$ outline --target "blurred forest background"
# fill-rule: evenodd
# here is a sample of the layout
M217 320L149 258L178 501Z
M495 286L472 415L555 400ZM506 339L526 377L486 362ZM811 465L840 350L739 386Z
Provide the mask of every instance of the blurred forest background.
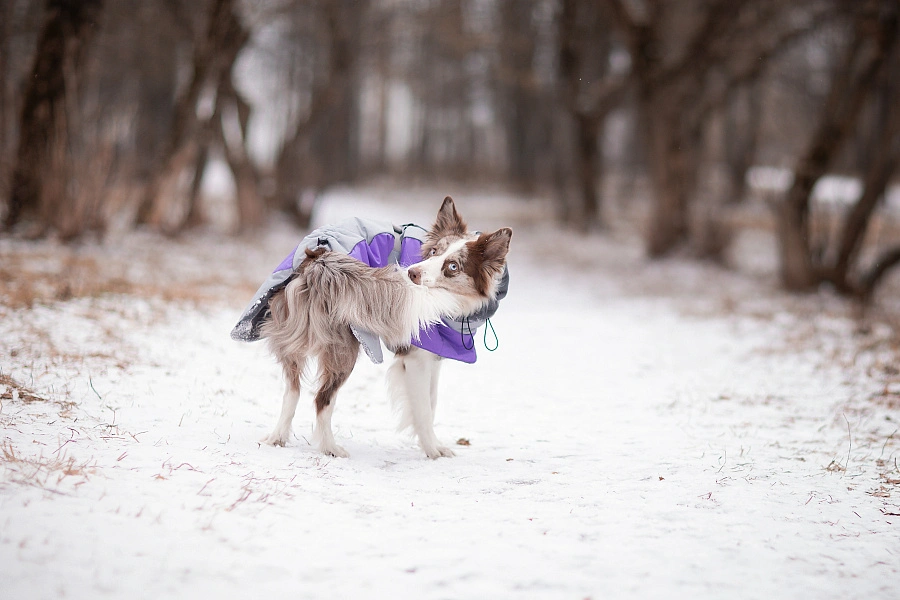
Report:
M213 222L232 234L263 227L273 215L286 215L306 226L318 195L326 188L386 177L399 181L453 181L508 187L520 194L552 197L558 219L574 229L599 235L629 219L640 227L650 258L676 254L721 259L738 227L747 226L748 203L766 207L759 218L776 232L782 285L789 290L814 290L824 283L845 294L866 299L900 259L900 198L890 192L900 152L900 0L1 0L0 5L0 228L4 235L73 239L118 228L146 227L173 235ZM216 181L228 183L215 202L206 197Z

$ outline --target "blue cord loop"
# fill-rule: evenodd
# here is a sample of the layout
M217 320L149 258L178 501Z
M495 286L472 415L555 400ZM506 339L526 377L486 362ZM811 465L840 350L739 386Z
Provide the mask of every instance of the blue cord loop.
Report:
M491 352L496 351L499 347L499 338L489 318L485 322L485 326L483 342L486 350ZM467 350L471 350L475 348L474 336L468 316L462 319L461 336L461 340L463 347ZM488 331L489 329L494 339L493 347L488 345ZM470 347L466 341L466 333L472 338L472 344Z
M483 341L486 349L491 352L496 351L499 347L499 339L489 317L486 321ZM494 339L494 343L493 347L488 346L488 329L489 327Z
M471 325L468 317L464 317L462 321L462 326L460 331L461 337L461 341L463 346L466 350L470 350L474 349L475 345L473 333L471 329ZM466 329L468 329L468 334L472 339L472 345L468 346L466 342Z

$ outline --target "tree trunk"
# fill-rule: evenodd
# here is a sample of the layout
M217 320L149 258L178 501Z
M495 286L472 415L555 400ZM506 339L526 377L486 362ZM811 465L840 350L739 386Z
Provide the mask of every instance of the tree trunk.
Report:
M560 96L564 107L572 116L575 127L574 146L574 173L578 195L577 210L568 211L568 217L576 219L571 223L584 232L594 226L602 226L601 199L597 191L602 185L600 180L602 169L598 141L599 134L614 100L622 86L611 85L599 94L588 88L586 80L596 83L609 81L607 69L609 48L608 31L601 22L599 4L574 0L564 0L559 19L560 46L558 59L560 76Z
M19 123L19 140L15 166L12 177L9 203L3 229L9 230L23 218L40 214L42 203L46 202L44 184L49 175L48 168L52 164L51 155L56 148L65 148L66 124L65 117L67 93L75 92L67 89L66 69L77 71L83 61L86 49L96 30L96 24L102 9L102 0L46 0L44 19L36 50L34 65L28 78ZM65 198L52 199L59 209L65 209Z
M858 287L858 294L863 301L870 301L877 285L890 270L900 265L900 247L894 247L882 253L880 257L876 260L872 268L863 277Z
M727 162L729 185L731 196L725 200L730 204L740 203L745 197L747 188L746 175L756 157L762 116L762 87L757 81L753 81L743 89L734 91L726 109L726 129L724 149Z
M502 109L504 132L507 149L508 173L512 182L527 191L533 190L541 173L536 159L538 154L537 150L549 144L546 135L548 115L543 109L534 71L534 59L536 47L534 26L532 16L535 6L534 0L521 0L517 2L500 2L499 7L501 20L499 66L496 79L498 86L498 96L503 99Z
M9 2L0 2L0 199L7 199L7 167L12 150L10 143L13 131L12 126L14 120L11 114L13 112L11 96L8 92L8 79L9 81L12 23L12 11ZM6 202L0 200L0 217L2 217Z
M808 218L808 211L805 203L785 201L776 208L776 229L779 245L779 257L780 273L782 284L786 289L794 291L808 291L815 287L819 280L815 271L810 249ZM798 190L797 196L804 194Z
M184 170L195 163L199 147L196 138L200 126L197 114L197 104L201 94L206 86L215 85L224 71L229 75L238 54L249 38L249 34L241 23L235 0L214 0L211 11L205 36L195 44L192 78L183 95L177 100L173 121L160 167L148 185L137 214L137 223L164 228L172 228L172 212L186 212L185 199L178 194L179 180ZM174 221L184 224L184 216Z
M562 111L554 111L551 134L552 154L552 180L556 193L556 217L559 222L564 223L574 222L576 212L573 207L572 192L570 183L573 171L572 167L574 152L574 145L573 141L576 137L574 119L570 113Z
M887 75L879 101L879 114L876 123L877 130L874 137L874 143L868 145L871 159L863 176L863 193L848 215L844 224L837 256L832 271L833 282L840 289L852 292L854 287L849 280L851 267L855 261L863 242L870 221L878 202L882 198L900 157L900 100L897 82L890 77L891 69L886 69L884 74ZM893 64L898 65L900 54L895 48Z
M794 181L781 205L776 208L776 213L780 263L780 275L782 284L785 289L793 291L809 291L820 281L812 255L809 221L810 197L815 184L826 170L837 150L839 139L828 137L830 147L824 147L808 153L806 160L800 162L796 168Z
M586 231L594 225L603 225L600 216L597 188L599 181L599 157L598 146L599 124L597 120L583 115L576 115L577 135L576 153L578 188L580 192L580 209L578 213L578 222L574 224L582 231Z
M810 144L794 168L795 178L781 206L777 210L781 283L787 290L808 291L822 280L824 271L814 262L810 240L809 217L811 193L817 181L827 172L857 120L864 102L877 80L879 72L885 64L897 37L897 14L882 15L877 3L866 3L859 11L855 24L854 35L841 66L832 81L831 88Z
M366 3L360 1L342 0L332 0L326 3L326 18L331 36L329 52L332 71L335 76L335 85L330 103L323 108L320 119L314 124L310 133L316 151L322 158L322 171L325 185L353 180L357 174L358 95L356 70L359 52L359 39L362 15L366 8Z
M238 230L243 231L257 229L265 223L266 207L259 193L259 176L246 151L247 129L250 111L250 106L231 85L230 77L226 77L220 87L217 103L222 103L223 109L219 120L222 140L227 160L235 181L238 213ZM227 135L230 130L233 135ZM233 120L230 124L226 120Z
M204 173L209 157L209 140L204 140L199 143L193 169L194 174L188 198L188 205L183 222L182 229L191 229L201 226L206 220L201 201L202 183Z
M325 21L329 35L328 72L325 85L313 91L308 114L296 127L292 135L284 141L275 166L276 206L294 217L299 227L309 226L312 207L301 202L301 196L306 188L320 188L330 183L347 179L356 175L356 146L354 142L356 130L356 102L352 95L359 44L360 18L359 13L365 6L336 0L325 4ZM318 143L315 153L310 152L310 146Z
M693 190L696 177L696 160L691 148L691 140L687 140L681 129L682 125L679 115L683 115L682 105L672 91L654 91L654 97L643 101L641 113L645 120L648 155L651 163L651 178L654 191L654 201L651 212L647 241L647 252L650 257L661 257L669 254L688 239L688 212L689 195Z
M211 147L214 142L221 139L221 112L220 103L217 98L215 113L200 126L196 137L196 147L194 153L193 177L187 199L187 208L182 222L178 228L180 230L191 229L201 226L206 220L201 202L203 176L209 160Z

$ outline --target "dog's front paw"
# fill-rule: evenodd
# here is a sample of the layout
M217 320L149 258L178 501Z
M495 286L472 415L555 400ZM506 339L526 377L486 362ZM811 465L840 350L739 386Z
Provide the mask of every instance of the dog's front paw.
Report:
M328 445L322 445L320 448L321 452L326 455L338 458L349 458L349 453L342 447L336 444L332 444Z
M435 459L442 457L454 457L455 453L449 448L445 446L438 445L430 448L424 448L426 454L428 458Z
M282 431L276 430L271 433L260 440L262 443L273 446L279 446L284 447L286 444L290 436L290 431Z

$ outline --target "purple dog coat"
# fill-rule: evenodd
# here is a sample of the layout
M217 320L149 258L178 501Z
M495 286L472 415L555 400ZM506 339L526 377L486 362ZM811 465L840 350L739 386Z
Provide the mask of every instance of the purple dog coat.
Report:
M314 230L301 241L292 253L283 260L261 286L230 334L233 339L241 341L255 341L260 339L259 328L270 316L269 301L274 294L288 284L294 275L294 271L305 258L305 250L323 247L350 255L370 267L384 267L392 263L405 267L421 261L421 248L426 230L416 225L410 224L398 227L386 222L357 218ZM507 293L509 276L505 269L496 297L477 313L456 320L444 318L443 322L419 330L419 340L411 339L411 344L440 356L468 363L476 362L474 335L476 329L496 312L499 302ZM383 361L380 339L376 335L351 325L351 329L372 361L379 364Z

